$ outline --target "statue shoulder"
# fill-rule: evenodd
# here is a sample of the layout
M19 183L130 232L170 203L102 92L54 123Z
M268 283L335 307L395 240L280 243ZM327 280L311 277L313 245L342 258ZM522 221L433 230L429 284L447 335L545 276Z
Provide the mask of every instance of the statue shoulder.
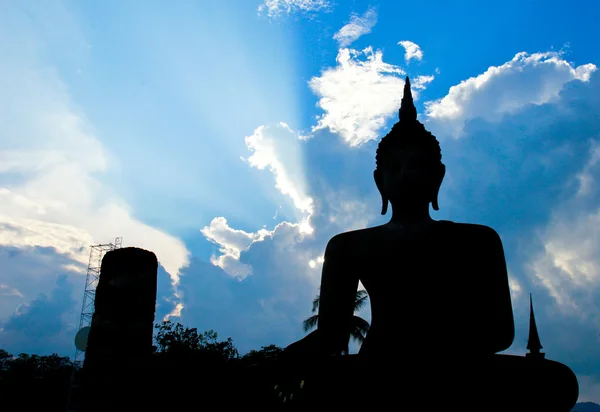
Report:
M350 248L351 250L353 237L349 231L345 233L341 233L334 236L328 241L325 251L325 256L329 257L339 255L343 255L347 253Z
M501 240L500 236L495 229L485 225L468 223L458 223L447 221L443 221L447 223L452 223L453 228L458 231L472 239L478 242L493 243L501 245Z
M325 250L325 255L330 257L339 255L343 256L347 256L355 251L360 249L362 245L369 242L372 237L375 228L366 228L337 234L330 239Z

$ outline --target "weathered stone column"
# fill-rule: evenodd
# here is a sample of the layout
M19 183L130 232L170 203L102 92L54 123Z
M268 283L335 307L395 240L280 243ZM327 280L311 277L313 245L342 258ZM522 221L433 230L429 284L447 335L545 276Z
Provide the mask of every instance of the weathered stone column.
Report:
M140 406L140 402L149 395L140 393L150 369L152 350L152 341L157 289L157 276L158 262L154 253L140 248L130 247L107 252L102 261L100 275L95 298L95 309L92 321L84 364L84 386L86 411L111 411L124 410L136 405Z

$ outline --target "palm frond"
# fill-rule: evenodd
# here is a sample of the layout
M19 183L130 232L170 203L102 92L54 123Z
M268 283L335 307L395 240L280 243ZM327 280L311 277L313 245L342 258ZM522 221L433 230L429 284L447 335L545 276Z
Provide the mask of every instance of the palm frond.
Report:
M320 300L320 295L316 295L316 296L312 303L312 313L316 313L318 311Z
M368 322L360 317L355 315L353 317L350 336L353 340L358 342L362 344L368 332L370 326Z
M354 312L356 312L360 310L367 304L368 300L368 293L364 290L360 289L356 293L354 304Z
M307 332L316 327L318 323L318 315L313 315L303 321L303 326L304 332Z
M370 326L367 321L358 316L354 315L350 329L350 333L347 340L351 339L362 344L366 336ZM308 332L318 326L318 321L319 317L318 312L320 301L320 295L316 295L312 303L312 311L313 315L303 321L303 326L304 332ZM354 312L357 312L367 305L368 301L368 293L364 290L358 290L355 295L354 308ZM348 354L349 352L347 347L340 352L343 354Z

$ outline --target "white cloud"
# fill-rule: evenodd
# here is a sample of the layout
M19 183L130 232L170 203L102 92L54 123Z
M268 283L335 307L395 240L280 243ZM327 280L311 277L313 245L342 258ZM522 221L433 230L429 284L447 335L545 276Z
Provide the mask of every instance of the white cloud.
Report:
M513 302L521 296L522 292L523 292L521 283L515 278L513 277L509 274L509 286Z
M219 255L215 254L211 257L211 263L223 269L227 274L240 280L253 273L253 268L251 264L240 262L242 252L248 252L253 245L260 242L277 237L278 244L283 245L294 245L303 241L307 233L302 222L298 223L282 222L276 225L274 229L270 231L265 229L261 229L256 232L248 232L230 227L224 217L215 217L209 225L201 229L201 233L210 241L219 246Z
M575 176L579 183L579 189L578 187L577 197L584 198L590 195L595 188L596 184L593 173L593 169L600 164L600 145L592 145L590 152L590 158L581 171Z
M564 84L572 80L589 81L591 73L598 69L592 64L587 64L576 67L562 58L562 53L552 52L530 54L523 52L516 54L514 58L500 66L491 66L482 74L470 78L451 88L446 96L438 100L425 103L427 116L433 132L437 134L449 134L458 137L463 135L465 121L480 117L490 121L500 121L504 114L513 112L529 104L544 104L556 99Z
M253 272L250 265L244 264L239 261L241 252L248 249L254 242L263 241L266 236L272 235L272 232L262 229L255 233L249 233L244 231L231 228L224 217L216 217L211 221L210 225L201 229L201 233L210 241L219 245L220 256L213 255L211 258L211 263L222 268L227 273L232 276L242 279Z
M533 271L561 307L566 310L571 310L583 314L582 307L589 311L590 306L588 300L579 295L580 291L588 293L597 290L600 277L600 260L596 252L600 249L600 238L599 234L600 222L600 209L591 213L573 218L560 214L555 216L543 234L544 244L544 253L535 260L532 265Z
M275 187L287 198L291 199L293 206L297 212L296 216L297 222L283 222L279 224L271 231L263 228L255 232L247 232L229 227L225 217L217 217L212 220L209 226L204 227L201 232L207 239L219 246L219 255L213 255L210 262L224 269L229 275L242 279L252 273L252 267L248 264L240 262L241 253L249 249L252 244L263 241L266 236L273 236L281 225L292 226L301 236L314 232L310 222L313 211L313 199L307 194L300 142L304 137L294 131L285 123L280 123L274 126L261 126L256 129L253 134L245 138L246 146L253 154L245 160L252 167L262 170L268 168L275 178Z
M122 235L125 244L149 249L156 253L161 263L171 275L174 283L178 282L178 271L188 263L188 252L181 241L134 218L128 207L111 188L100 180L116 160L107 152L84 113L72 100L67 86L51 63L43 61L37 54L43 41L33 29L20 25L16 17L10 31L0 29L0 49L12 57L0 66L0 87L4 92L0 101L0 181L0 245L52 247L79 262L86 263L90 244L107 243Z
M282 15L289 14L296 12L313 12L329 10L333 6L329 0L265 0L263 4L259 5L258 10L259 14L266 12L269 17L278 17Z
M242 253L242 262L252 266L252 275L247 279L239 283L239 278L232 279L224 274L221 268L194 258L189 267L185 269L182 279L182 289L195 292L185 294L182 315L182 322L192 322L201 329L213 328L218 325L220 335L232 337L242 352L272 343L285 346L304 335L302 328L302 320L310 314L310 303L317 292L321 272L310 268L307 262L323 253L322 240L317 240L313 237L305 237L300 233L298 226L283 222L274 229L272 236L266 236L263 241L256 241ZM247 328L248 322L265 326L258 328Z
M408 62L413 59L418 60L422 60L423 54L422 49L421 51L420 46L411 41L406 40L398 42L398 45L402 46L405 50L405 60L408 64Z
M309 260L308 264L311 269L314 269L321 268L323 263L324 263L324 255L321 255L314 259Z
M429 83L430 83L436 78L432 75L420 75L415 78L411 80L411 90L415 90L414 89L418 90L425 89Z
M342 194L338 194L328 196L329 208L329 223L333 224L342 232L361 229L365 228L373 219L377 215L371 211L378 209L377 206L373 207L362 201L348 197L342 197Z
M323 71L320 77L313 77L309 82L310 89L319 97L318 106L326 112L318 118L318 124L312 128L313 132L327 128L333 133L338 133L349 146L358 146L378 137L378 133L385 125L387 120L397 113L403 93L404 80L397 76L406 74L400 67L383 62L383 53L379 50L375 51L370 47L361 51L345 48L340 49L337 56L337 66ZM366 60L359 60L360 56L365 56ZM419 93L414 93L416 99Z
M167 321L172 317L176 317L180 318L181 317L181 313L184 307L183 303L179 302L175 305L175 306L171 312L164 316L163 321Z
M18 290L9 286L4 284L0 284L0 296L14 296L22 298L24 297L22 293Z
M361 16L354 13L351 15L349 23L345 25L333 36L334 40L338 41L340 47L347 47L363 35L371 32L377 21L377 14L375 8L370 8Z
M286 124L282 122L272 127L264 126L258 127L251 136L247 136L245 140L248 150L254 153L247 160L250 166L263 170L268 167L275 177L276 187L281 193L290 197L295 207L302 213L311 213L313 206L313 201L306 193L304 170L302 163L301 150L299 146L299 140L304 140Z

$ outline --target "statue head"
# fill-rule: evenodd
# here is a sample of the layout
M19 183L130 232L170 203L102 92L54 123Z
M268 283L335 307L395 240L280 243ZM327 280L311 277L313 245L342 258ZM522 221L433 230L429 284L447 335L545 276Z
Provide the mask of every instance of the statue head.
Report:
M392 128L390 132L381 139L376 152L376 168L374 172L374 178L382 198L382 214L386 214L389 201L394 205L398 205L402 203L409 203L415 205L432 203L433 210L439 210L438 201L438 194L445 172L445 167L441 161L441 152L438 140L418 121L410 87L410 82L407 76L404 88L404 92L399 113L399 120Z

